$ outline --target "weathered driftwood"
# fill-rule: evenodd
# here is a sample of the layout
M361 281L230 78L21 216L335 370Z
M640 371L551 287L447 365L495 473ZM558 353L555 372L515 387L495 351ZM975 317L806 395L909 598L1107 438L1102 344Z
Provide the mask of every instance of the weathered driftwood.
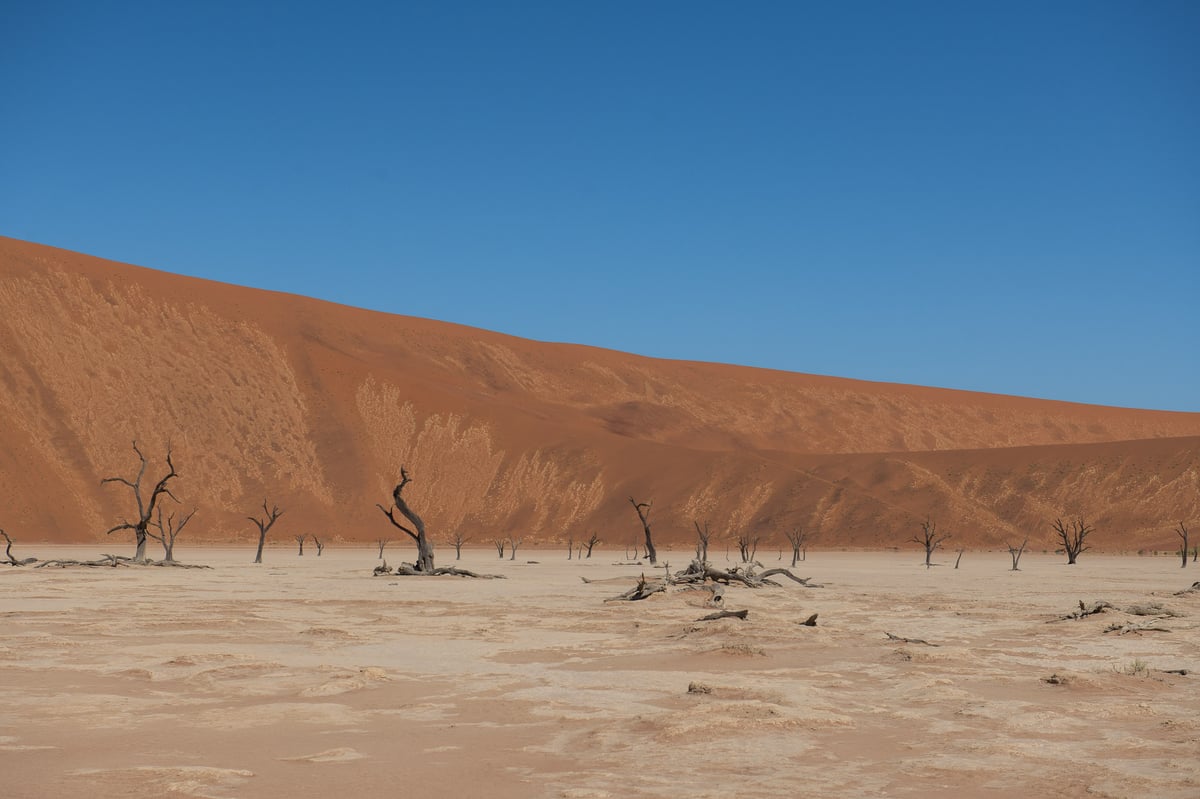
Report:
M31 557L19 560L14 557L11 552L13 543L6 531L0 530L0 534L7 542L5 554L5 562L9 565L18 567L35 563L39 560L35 557Z
M201 564L187 564L172 560L171 561L163 560L156 561L147 559L140 561L134 558L109 554L104 554L98 559L87 561L68 559L58 559L43 561L37 564L36 568L43 568L52 567L63 568L71 566L88 567L123 567L134 566L157 567L168 567L194 569L209 569L213 567Z
M1076 620L1111 610L1118 610L1113 605L1105 601L1099 601L1093 604L1090 608L1081 600L1079 600L1079 609L1070 613L1055 619L1050 620L1046 623L1049 623L1066 620Z
M727 610L722 610L697 619L697 621L712 621L727 618L736 618L744 620L748 618L748 610L731 611Z
M1196 581L1188 588L1174 593L1176 596L1187 595L1185 594L1200 592L1200 581Z
M817 613L813 613L805 620L801 622L797 622L802 626L813 627L817 626L816 622L819 614Z
M415 564L402 563L393 570L385 561L382 565L374 568L373 572L375 576L387 575L404 576L456 576L483 579L506 579L506 575L492 574L480 574L464 569L453 567L438 567L430 571L419 570Z
M933 647L937 647L941 645L929 642L926 640L918 638L909 638L895 635L889 632L884 632L888 639L905 643L920 644Z
M1116 632L1122 635L1133 633L1139 635L1144 632L1171 632L1171 629L1153 626L1157 622L1150 622L1144 625L1138 625L1131 622L1119 623L1110 624L1103 632L1106 634L1112 632Z
M643 572L639 579L638 584L633 588L617 596L605 600L606 602L617 601L636 601L643 600L654 594L666 591L667 585L665 581L648 582Z
M816 588L823 587L810 582L811 578L799 578L786 569L777 568L756 572L754 567L760 564L748 564L743 568L719 569L704 561L693 560L687 568L673 573L668 568L664 568L664 577L654 582L648 582L643 572L638 585L623 594L605 601L637 601L655 593L664 592L668 587L677 586L685 589L704 587L707 581L716 586L711 603L719 605L722 601L724 587L736 583L751 588L760 588L766 586L780 587L779 583L768 578L780 574L805 587Z

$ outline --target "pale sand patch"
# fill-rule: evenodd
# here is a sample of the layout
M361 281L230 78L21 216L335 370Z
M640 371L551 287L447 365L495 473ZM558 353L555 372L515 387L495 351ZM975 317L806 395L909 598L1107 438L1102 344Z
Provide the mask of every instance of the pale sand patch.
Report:
M501 581L372 577L373 552L327 548L322 558L268 549L267 568L250 566L244 550L180 550L181 558L215 565L215 570L0 570L4 630L0 651L0 742L6 796L321 797L339 795L554 797L775 797L782 795L929 797L1089 796L1191 799L1200 793L1200 594L1172 596L1196 577L1166 559L1084 556L1076 567L1027 553L1021 573L1008 571L1008 553L974 553L959 570L919 568L911 553L813 553L796 571L828 587L728 588L724 604L751 611L748 620L695 621L707 611L697 592L671 592L637 603L603 603L632 582L643 568L611 565L608 558L569 562L559 552L537 551L538 565L499 560L482 549L465 553L464 567L509 575ZM1054 623L1081 600L1122 605L1157 601L1183 615L1169 620L1170 633L1104 634L1121 613ZM821 614L815 629L797 624L813 612ZM938 645L891 641L886 632ZM709 693L687 693L692 682L708 685ZM30 548L44 558L66 548Z

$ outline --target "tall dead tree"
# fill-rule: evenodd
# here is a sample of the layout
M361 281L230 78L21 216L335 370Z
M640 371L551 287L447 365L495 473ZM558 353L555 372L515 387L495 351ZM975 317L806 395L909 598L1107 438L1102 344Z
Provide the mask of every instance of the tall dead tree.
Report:
M711 533L708 521L704 522L703 529L698 521L694 520L694 524L697 534L696 555L696 559L703 563L708 561L708 550Z
M518 548L524 539L511 536L508 539L510 550L510 560L515 560Z
M935 522L928 519L922 523L922 532L920 536L913 536L910 541L923 545L925 552L925 560L924 564L928 568L932 566L931 559L932 555L941 544L953 536L948 533L938 533Z
M507 543L506 539L499 538L494 540L494 545L497 550L499 559L503 559Z
M157 518L154 525L159 531L157 535L147 530L147 535L162 544L164 551L164 562L174 563L173 550L176 539L196 512L195 508L176 523L174 514L169 514L164 522L162 507L160 505L157 509Z
M282 515L282 511L276 505L269 509L265 498L263 502L264 517L260 519L249 515L247 519L257 527L259 531L259 536L255 560L254 564L261 564L263 551L266 535L277 520Z
M298 556L303 556L304 543L307 537L307 534L295 535L294 538L297 541L299 548Z
M736 535L736 541L742 563L749 563L754 562L756 555L757 548L760 538L747 533Z
M1009 543L1006 545L1012 561L1012 566L1011 570L1015 571L1019 570L1019 561L1028 543L1028 538L1025 538L1020 546L1016 547Z
M392 524L410 537L416 543L418 552L414 568L416 572L429 574L434 570L433 545L426 534L424 522L409 506L402 495L402 491L411 480L405 468L401 466L401 479L392 492L394 504L393 508L385 508L381 505L377 505ZM413 526L404 525L396 516L396 510Z
M587 541L582 544L586 549L586 558L591 559L593 549L600 541L597 533L592 532Z
M811 535L799 526L791 530L786 532L785 535L792 549L792 559L791 566L795 567L798 561L806 560L806 547Z
M648 521L648 517L652 503L639 503L631 496L629 500L635 509L642 524L644 532L646 554L651 565L657 565L657 554L652 539L651 527Z
M1068 565L1076 564L1077 556L1091 547L1084 544L1086 538L1093 532L1094 528L1086 524L1085 520L1081 517L1071 521L1069 529L1062 519L1056 519L1052 526L1068 557Z
M322 555L324 544L314 533L312 537L314 544L317 549L317 554L319 558Z
M456 555L455 560L461 560L461 552L462 548L470 539L470 537L465 537L461 531L456 531L453 535L451 542L454 546Z
M378 559L382 560L385 547L393 539L387 538L377 538L378 554Z
M1182 541L1180 552L1181 554L1181 567L1187 568L1188 560L1189 532L1183 521L1180 521L1175 531Z
M140 461L140 467L136 477L133 481L120 477L109 477L102 479L101 485L112 482L123 484L131 488L137 503L138 521L134 523L125 521L106 531L106 535L122 530L134 530L136 547L134 559L135 563L146 563L145 551L148 538L147 530L151 523L160 496L165 495L178 502L167 486L168 482L177 475L171 457L171 449L168 444L166 459L169 470L154 486L148 500L143 499L141 485L147 466L147 461L135 440L132 446Z

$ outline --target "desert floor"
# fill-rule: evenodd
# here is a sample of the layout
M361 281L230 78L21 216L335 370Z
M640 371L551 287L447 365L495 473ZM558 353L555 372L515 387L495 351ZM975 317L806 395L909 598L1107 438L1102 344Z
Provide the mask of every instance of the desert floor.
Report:
M8 797L115 796L274 797L376 796L529 797L793 796L848 797L1200 797L1200 591L1176 596L1200 575L1170 559L1085 555L1071 568L1053 555L1028 554L1014 573L1007 553L967 553L956 571L952 552L927 571L916 552L814 552L795 570L825 587L728 588L725 605L750 611L748 620L701 621L708 592L675 590L636 603L603 601L631 587L642 568L618 565L612 550L568 562L563 551L521 550L517 560L497 560L494 550L471 550L459 566L507 575L505 580L373 577L374 550L326 548L322 558L277 544L255 567L250 550L180 547L178 557L213 570L146 568L41 569L0 567L0 793ZM1157 602L1181 615L1154 623L1170 632L1104 633L1112 623L1149 624L1153 619L1114 612L1050 623L1079 605L1105 599L1119 607ZM113 548L17 545L17 557L91 557ZM386 554L394 562L413 553L396 541ZM691 554L677 550L662 558L680 569ZM891 641L885 633L937 645ZM442 548L438 564L451 564L453 553ZM797 624L816 611L817 627ZM694 681L710 692L688 692Z

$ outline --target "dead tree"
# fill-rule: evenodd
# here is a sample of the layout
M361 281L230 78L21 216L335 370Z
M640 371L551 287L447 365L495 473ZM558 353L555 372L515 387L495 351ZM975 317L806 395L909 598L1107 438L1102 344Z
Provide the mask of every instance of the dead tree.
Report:
M383 554L386 546L393 539L387 538L377 538L378 554L378 559L383 560L384 558Z
M504 538L494 539L494 545L497 550L499 559L503 559L505 550L507 545L507 541Z
M707 562L708 558L708 549L711 533L707 520L702 528L699 522L694 520L694 524L697 532L696 559L702 562Z
M12 566L22 566L37 562L37 557L32 557L18 560L12 556L11 550L13 542L9 536L4 530L0 529L0 534L7 542L5 554L5 558L7 563Z
M316 545L318 557L320 557L323 551L324 543L313 533L312 537L315 547Z
M600 541L597 533L592 532L587 541L581 545L586 549L586 558L590 559L594 548Z
M1019 561L1028 543L1028 538L1025 538L1020 546L1021 547L1015 547L1010 543L1007 544L1008 551L1012 560L1012 566L1011 570L1015 571L1019 570Z
M954 568L957 570L961 561L961 558L966 549L959 549L957 555Z
M1181 538L1182 542L1180 551L1181 555L1181 567L1186 568L1188 560L1189 532L1184 523L1180 521L1176 530L1177 535Z
M1056 519L1052 526L1059 538L1060 542L1068 557L1068 565L1075 565L1078 555L1091 548L1084 543L1087 536L1093 532L1093 528L1085 523L1081 517L1071 522L1069 529L1061 519Z
M151 523L159 497L164 494L178 502L167 486L168 482L177 475L171 459L171 449L168 444L166 459L169 470L153 487L148 501L143 501L141 485L148 463L134 440L133 448L140 461L140 466L137 476L133 481L120 477L109 477L102 479L101 485L112 482L124 484L132 489L137 503L138 521L134 523L125 521L106 531L106 535L121 530L133 530L135 535L136 548L133 560L137 563L146 563L145 549L148 537L147 530Z
M797 527L785 533L787 539L792 549L792 559L791 566L795 567L799 561L806 560L806 548L811 535L802 528Z
M510 536L508 539L510 550L510 560L515 560L518 548L524 538L517 538Z
M953 536L948 533L937 533L936 523L928 519L922 523L922 533L920 537L914 536L909 541L923 545L925 552L925 560L924 564L928 568L932 566L931 559L932 555L941 544Z
M426 534L424 522L408 505L402 495L403 488L412 480L402 465L401 470L401 480L393 490L394 508L385 508L381 505L377 505L392 524L410 537L417 545L417 559L413 566L415 572L428 574L434 572L434 563L433 546ZM395 514L397 510L413 527L407 526L397 519Z
M652 539L651 528L648 521L648 517L652 503L639 503L632 496L628 499L634 507L642 524L644 532L646 555L649 561L652 566L657 564L657 554Z
M255 560L254 564L261 564L262 560L262 554L266 535L282 513L282 512L276 505L269 509L265 498L262 506L265 514L263 518L259 518L248 516L247 519L257 527L259 531L259 536Z
M754 562L760 537L747 534L740 534L735 538L738 548L742 564Z
M302 534L294 536L295 540L298 542L299 548L298 556L303 556L304 543L307 537L307 534Z
M156 540L164 547L164 562L174 563L173 550L176 539L196 512L195 508L176 523L174 514L169 514L164 522L162 509L160 505L157 509L157 519L154 525L159 531L158 536L147 530L147 535Z
M461 560L461 550L465 543L469 541L470 537L466 537L460 532L456 531L452 538L452 543L455 548L456 555L455 560Z
M569 534L568 539L567 545L568 555L568 560L572 560L574 552L574 539L573 534Z

